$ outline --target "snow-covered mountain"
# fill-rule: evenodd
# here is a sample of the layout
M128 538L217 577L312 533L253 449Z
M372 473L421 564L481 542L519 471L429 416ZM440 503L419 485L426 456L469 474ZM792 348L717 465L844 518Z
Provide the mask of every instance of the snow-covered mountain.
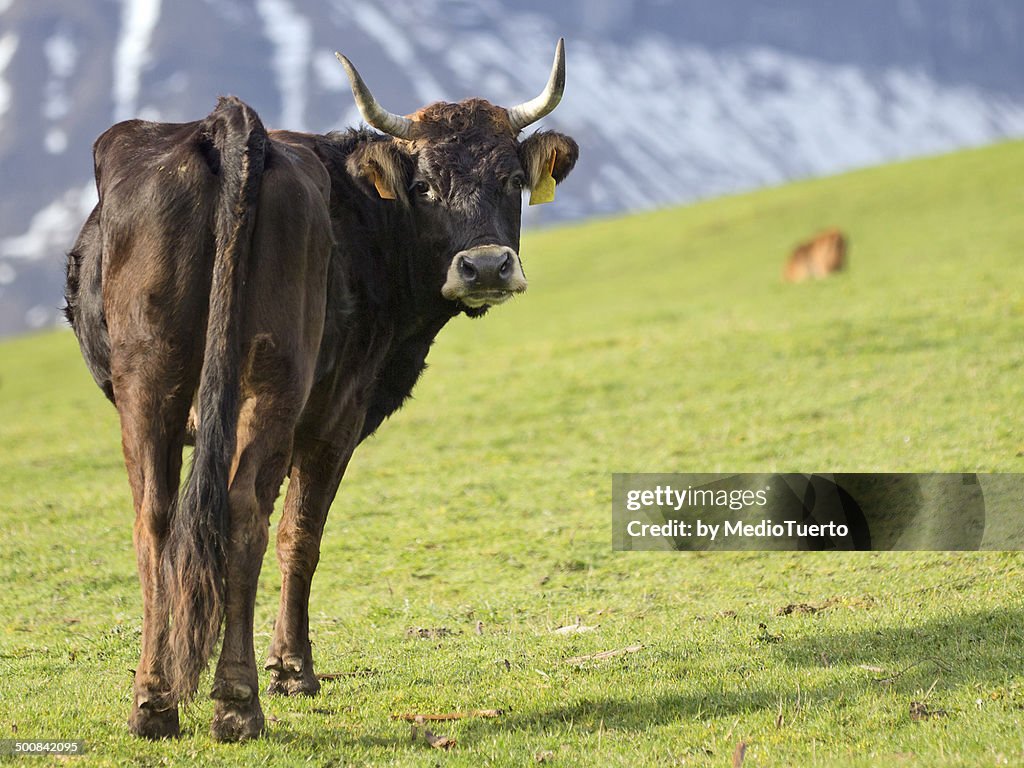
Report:
M25 0L0 1L0 334L55 323L61 301L63 255L95 200L91 171L91 143L111 122L135 116L170 121L193 120L209 112L219 94L234 93L255 106L268 126L323 131L359 122L335 49L352 58L385 107L407 113L432 100L481 96L505 105L533 97L545 82L556 38L567 37L567 91L562 104L543 124L572 133L581 145L581 163L559 194L558 204L527 210L527 225L667 204L1024 134L1024 5L1017 0L790 0L786 3L740 0L670 2L666 0L520 0Z

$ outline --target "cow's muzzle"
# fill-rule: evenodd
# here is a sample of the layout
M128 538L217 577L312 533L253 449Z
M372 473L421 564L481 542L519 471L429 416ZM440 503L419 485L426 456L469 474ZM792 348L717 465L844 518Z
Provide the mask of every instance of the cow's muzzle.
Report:
M528 286L517 252L510 247L494 245L483 245L457 253L451 263L441 294L448 300L459 301L472 308L503 303L515 294L524 292Z

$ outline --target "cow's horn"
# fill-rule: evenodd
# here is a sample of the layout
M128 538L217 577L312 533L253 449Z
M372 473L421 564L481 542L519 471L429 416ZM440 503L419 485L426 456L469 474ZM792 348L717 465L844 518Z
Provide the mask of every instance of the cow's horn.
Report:
M387 111L378 103L351 62L342 53L336 52L336 56L346 70L357 106L361 114L369 125L402 140L411 138L413 123L411 119Z
M513 131L517 133L527 126L537 121L552 111L558 104L562 97L565 83L565 72L564 39L560 38L557 45L553 64L549 79L545 89L540 95L531 100L507 109L507 112Z

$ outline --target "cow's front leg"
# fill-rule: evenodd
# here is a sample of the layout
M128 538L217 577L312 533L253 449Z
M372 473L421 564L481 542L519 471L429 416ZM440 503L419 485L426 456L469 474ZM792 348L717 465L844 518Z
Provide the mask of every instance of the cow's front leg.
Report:
M319 560L321 538L329 509L352 452L352 445L341 448L319 442L296 454L283 514L277 536L277 557L282 576L282 587L278 614L265 667L272 672L267 693L289 695L315 695L321 686L314 672L309 633L308 605L312 578Z

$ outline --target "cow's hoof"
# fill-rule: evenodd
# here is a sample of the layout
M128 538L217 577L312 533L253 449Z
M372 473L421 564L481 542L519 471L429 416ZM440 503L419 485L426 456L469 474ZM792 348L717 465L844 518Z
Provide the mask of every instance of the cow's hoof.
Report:
M310 674L289 672L274 672L267 688L267 693L273 695L298 696L298 695L313 696L319 692L320 684L314 675Z
M295 696L299 695L314 696L320 691L320 684L313 671L312 664L297 657L286 656L282 658L271 654L264 667L271 671L271 680L267 689L267 694L276 695Z
M134 735L153 740L175 738L180 735L179 717L177 708L155 709L145 704L141 706L134 706L128 722L129 729Z
M238 742L258 738L264 731L265 720L258 698L252 688L245 684L219 682L214 685L213 697L215 701L214 716L211 726L212 735L216 740L224 742Z

